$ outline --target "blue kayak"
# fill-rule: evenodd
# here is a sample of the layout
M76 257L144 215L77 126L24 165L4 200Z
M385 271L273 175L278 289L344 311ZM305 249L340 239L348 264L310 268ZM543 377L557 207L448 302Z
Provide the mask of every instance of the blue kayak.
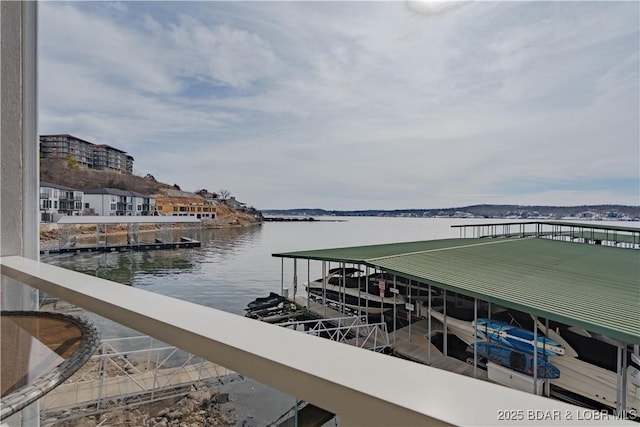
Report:
M506 367L527 375L533 376L533 353L525 353L508 346L493 342L477 342L476 345L478 355L492 362ZM540 354L537 359L537 378L548 378L553 379L561 377L559 369L549 362Z
M479 318L475 323L477 334L481 339L485 339L511 347L527 353L533 353L534 349L534 332L514 326L504 322L485 318ZM537 335L536 346L538 352L543 355L548 356L564 355L565 351L564 347L553 340L543 335Z

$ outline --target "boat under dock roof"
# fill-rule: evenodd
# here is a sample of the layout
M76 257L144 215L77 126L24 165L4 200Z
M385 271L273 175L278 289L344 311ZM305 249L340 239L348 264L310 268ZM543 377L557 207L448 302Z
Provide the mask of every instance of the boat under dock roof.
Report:
M276 257L329 261L358 264L379 268L402 277L480 299L598 333L632 344L640 344L640 250L538 238L498 238L492 239L462 238L294 252L272 254Z

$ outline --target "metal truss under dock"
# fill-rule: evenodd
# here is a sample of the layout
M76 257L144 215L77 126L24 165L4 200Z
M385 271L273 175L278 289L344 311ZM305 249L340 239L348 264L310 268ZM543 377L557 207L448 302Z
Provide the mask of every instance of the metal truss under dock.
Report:
M188 230L191 235L200 235L201 223L199 219L191 217L159 216L64 216L58 223L58 244L41 245L40 254L55 253L110 252L135 251L188 248L200 247L202 242L193 238L176 234ZM77 226L95 229L95 238L78 238L84 231ZM146 230L140 228L141 224L146 226Z

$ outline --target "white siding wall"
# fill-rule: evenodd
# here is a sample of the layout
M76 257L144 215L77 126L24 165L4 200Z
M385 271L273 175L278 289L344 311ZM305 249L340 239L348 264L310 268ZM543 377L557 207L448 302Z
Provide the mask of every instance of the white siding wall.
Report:
M89 209L94 209L96 215L102 215L106 216L115 214L115 209L111 211L111 204L116 202L111 202L112 198L117 197L107 194L84 194L84 203L89 203Z

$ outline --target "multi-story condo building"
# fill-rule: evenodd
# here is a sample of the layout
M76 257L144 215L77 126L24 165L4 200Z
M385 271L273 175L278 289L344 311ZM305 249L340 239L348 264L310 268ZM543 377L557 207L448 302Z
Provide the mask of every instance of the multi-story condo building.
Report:
M121 150L117 149L105 144L104 144L94 146L94 169L100 169L115 170L123 173L132 174L133 172L133 157Z
M42 182L40 185L40 222L53 222L58 220L61 216L70 215L81 215L83 207L83 192L79 190L54 184Z
M91 214L109 216L146 216L155 214L155 199L150 196L135 192L109 188L102 188L98 189L85 191L84 196L85 202L85 212Z
M69 155L74 157L80 167L89 168L94 168L94 144L90 142L68 134L61 134L57 135L40 135L40 157L45 159L50 158L65 158Z
M129 174L133 174L133 164L134 158L130 155L123 151L105 144L98 145L68 134L57 134L53 135L40 135L40 157L45 158L66 158L70 155L78 162L79 167L116 171L122 173Z

